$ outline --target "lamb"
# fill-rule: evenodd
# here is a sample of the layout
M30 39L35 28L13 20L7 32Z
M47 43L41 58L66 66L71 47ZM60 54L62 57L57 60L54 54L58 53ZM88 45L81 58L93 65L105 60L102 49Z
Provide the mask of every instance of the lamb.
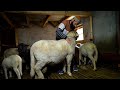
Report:
M15 54L19 55L18 48L8 48L10 49L6 49L4 52L4 58L5 58L12 55L17 55Z
M47 64L52 65L57 64L61 62L66 58L67 62L67 74L70 76L72 76L72 74L70 70L71 63L73 56L75 53L75 47L76 43L75 38L78 37L78 33L74 31L70 31L72 32L69 32L67 36L69 37L65 40L66 39L56 40L40 40L36 42L32 45L30 49L31 63L31 68L30 75L32 78L35 74L35 77L39 79L44 79L44 76L42 72L42 68L43 70ZM64 72L66 72L66 65L64 65L64 69L63 67ZM36 74L38 75L36 77L35 73Z
M79 48L79 59L84 62L85 65L86 63L86 57L89 57L92 62L93 66L94 66L93 70L97 70L96 65L98 57L98 52L97 48L95 44L91 42L88 42L84 44ZM83 61L82 56L82 55L85 56Z
M20 56L22 59L23 67L24 69L27 65L29 69L30 67L30 46L23 43L20 43L18 46L18 48L10 48L5 50L4 53L4 58L5 58L11 55L16 55L16 54ZM26 67L26 69L27 69L27 68Z
M9 69L13 69L16 74L19 80L20 78L21 80L22 72L22 58L18 55L12 55L8 56L8 57L3 59L2 63L3 71L4 69L5 79L8 79L7 70ZM10 71L9 72L10 74Z

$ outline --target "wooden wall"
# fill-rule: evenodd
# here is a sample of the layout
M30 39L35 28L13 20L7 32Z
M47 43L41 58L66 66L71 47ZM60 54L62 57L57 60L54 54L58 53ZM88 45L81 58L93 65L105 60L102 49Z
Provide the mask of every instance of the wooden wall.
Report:
M109 52L116 53L118 48L117 45L117 30L118 26L117 28L116 12L114 11L94 11L93 14L93 28L94 42L97 46L100 52L106 53Z
M0 42L1 51L0 55L3 55L4 50L8 49L6 48L16 47L15 42L15 33L14 29L7 29L5 30L1 30L0 35L1 35L0 38L1 44Z
M35 42L39 40L44 40L42 39L47 40L55 40L56 32L55 34L56 28L51 25L52 24L47 23L46 25L47 26L43 28L38 25L29 25L32 27L26 28L17 28L16 31L18 35L18 43L24 43L30 45L31 45Z

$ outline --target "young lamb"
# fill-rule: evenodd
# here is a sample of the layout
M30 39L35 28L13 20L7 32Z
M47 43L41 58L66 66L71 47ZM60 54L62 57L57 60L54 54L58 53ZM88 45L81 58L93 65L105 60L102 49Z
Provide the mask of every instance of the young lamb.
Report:
M15 72L19 80L20 78L21 80L22 72L22 58L18 55L12 55L8 57L3 59L2 63L3 71L4 69L5 79L8 79L7 70L12 68ZM9 72L10 74L10 71Z
M20 43L18 46L18 48L10 48L5 50L4 53L4 58L6 58L11 55L16 55L16 54L20 56L22 59L23 66L23 70L27 69L27 67L30 68L30 46L23 43Z
M6 49L4 52L4 58L8 58L6 57L13 55L17 55L15 54L19 55L18 48L8 48L10 49Z

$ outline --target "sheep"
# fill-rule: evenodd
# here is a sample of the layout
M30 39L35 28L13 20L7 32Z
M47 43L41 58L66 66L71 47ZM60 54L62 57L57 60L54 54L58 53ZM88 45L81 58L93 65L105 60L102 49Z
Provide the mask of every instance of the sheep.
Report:
M30 46L23 43L20 43L18 46L18 50L19 54L24 61L24 63L27 70L27 66L29 70L30 66Z
M8 48L10 49L6 49L4 52L4 58L5 58L11 55L17 55L15 54L19 55L18 48Z
M22 72L22 58L18 55L10 55L12 56L8 56L8 57L3 59L2 63L3 71L4 69L5 79L8 79L7 70L12 68L16 74L19 80L20 78L21 80ZM10 71L8 72L10 73ZM12 74L10 74L10 75L11 75Z
M29 69L30 67L30 46L23 43L20 43L18 46L18 48L10 48L5 50L4 53L4 58L8 57L8 56L17 54L18 55L22 58L22 62L24 65L22 66L26 66L24 68L26 67L27 70L27 65Z
M86 57L90 57L89 58L92 62L93 66L93 70L97 70L96 65L98 57L98 52L97 48L95 44L91 42L88 42L80 46L79 51L79 60L80 60L85 63L84 64L85 66L86 62ZM84 56L84 60L83 61L82 54Z
M71 63L73 56L75 53L75 48L76 42L75 40L77 36L78 38L78 33L74 31L72 31L68 33L67 38L68 39L54 40L40 40L36 42L32 45L30 49L31 63L30 62L31 67L30 76L33 77L34 77L34 74L37 79L44 79L44 76L42 72L42 68L43 70L45 66L49 64L49 65L53 65L57 64L61 62L66 58L67 62L67 74L70 76L72 76L72 74L70 70ZM66 72L66 66L65 64L63 68L64 72ZM37 75L37 76L35 75L36 73Z

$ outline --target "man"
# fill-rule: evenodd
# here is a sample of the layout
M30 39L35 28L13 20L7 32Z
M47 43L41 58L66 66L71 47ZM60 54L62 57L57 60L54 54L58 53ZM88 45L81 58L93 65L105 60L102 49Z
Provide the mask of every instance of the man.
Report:
M65 39L67 38L67 34L69 31L76 30L76 27L77 25L80 21L75 17L70 20L65 20L61 22L56 31L56 40ZM74 59L73 63L74 67L73 65L73 71L78 71L76 62L75 61ZM57 66L59 67L59 71L58 72L59 74L63 74L64 72L62 69L63 65L63 63L61 66Z

